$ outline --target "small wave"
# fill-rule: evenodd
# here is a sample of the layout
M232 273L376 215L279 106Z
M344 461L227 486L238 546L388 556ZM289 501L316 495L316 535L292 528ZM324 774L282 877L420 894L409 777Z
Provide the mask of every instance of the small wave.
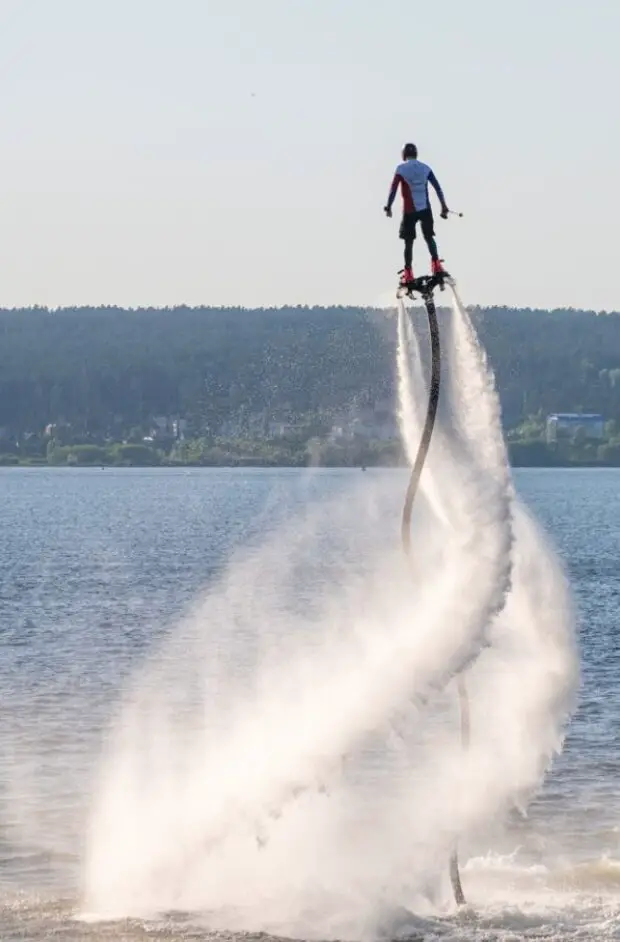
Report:
M602 891L617 890L620 886L620 860L603 857L555 872L549 876L549 885L556 889L576 891Z
M528 864L518 861L519 847L510 854L495 854L491 853L483 856L473 857L468 860L465 869L474 872L501 872L505 874L507 871L538 876L548 874L548 868L543 864Z

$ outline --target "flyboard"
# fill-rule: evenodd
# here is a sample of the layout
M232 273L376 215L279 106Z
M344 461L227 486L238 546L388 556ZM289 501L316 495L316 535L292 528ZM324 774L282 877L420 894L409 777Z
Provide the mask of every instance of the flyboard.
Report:
M422 471L429 451L439 403L441 374L441 349L439 328L434 297L435 289L445 290L446 285L453 287L455 282L447 272L443 271L429 276L421 276L397 287L397 298L400 304L405 304L405 299L414 299L419 296L423 302L427 312L431 349L431 372L427 410L419 446L412 466L404 503L401 525L401 538L404 551L408 557L411 553L411 520L413 504L417 492ZM465 681L461 674L457 676L457 685L461 717L461 738L463 749L467 749L469 745L470 728L469 719L469 706ZM456 842L449 863L450 880L457 905L462 905L466 903L460 876Z

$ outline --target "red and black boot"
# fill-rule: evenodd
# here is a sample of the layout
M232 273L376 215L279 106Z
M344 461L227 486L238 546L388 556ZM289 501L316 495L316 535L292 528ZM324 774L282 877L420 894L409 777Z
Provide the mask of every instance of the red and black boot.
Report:
M404 287L410 284L414 281L414 275L412 267L406 267L399 272L401 276L399 284L400 287Z

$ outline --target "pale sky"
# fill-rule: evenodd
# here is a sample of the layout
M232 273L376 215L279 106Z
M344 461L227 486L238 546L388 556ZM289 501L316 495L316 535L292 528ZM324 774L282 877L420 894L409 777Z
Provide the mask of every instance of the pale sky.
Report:
M464 212L464 219L436 220L440 251L468 303L620 309L618 266L620 218L620 0L142 0L0 0L0 56L2 139L0 190L0 306L39 304L199 305L388 304L402 258L397 215L388 221L381 212L402 144L411 139L439 178L451 208ZM419 273L428 271L427 247L418 239L413 260Z

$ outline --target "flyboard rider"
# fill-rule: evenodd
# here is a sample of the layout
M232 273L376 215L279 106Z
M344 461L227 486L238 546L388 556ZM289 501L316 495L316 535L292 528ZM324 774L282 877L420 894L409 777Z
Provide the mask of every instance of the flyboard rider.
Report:
M443 273L444 269L439 258L434 229L434 220L429 198L428 185L433 186L441 205L441 218L447 219L449 211L442 189L432 169L418 159L418 152L415 144L407 142L402 151L402 162L397 166L384 211L389 218L392 214L392 205L400 186L403 202L403 214L399 232L400 239L404 240L404 268L401 272L400 286L404 286L414 281L412 265L413 246L418 221L431 256L431 270L433 275Z

